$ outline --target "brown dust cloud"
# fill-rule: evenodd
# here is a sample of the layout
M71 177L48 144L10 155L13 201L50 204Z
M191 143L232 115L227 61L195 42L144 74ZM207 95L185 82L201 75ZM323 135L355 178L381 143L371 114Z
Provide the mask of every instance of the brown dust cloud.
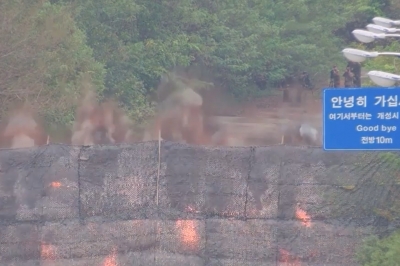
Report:
M283 105L273 108L267 108L255 114L240 115L236 114L222 115L217 109L224 101L223 96L194 89L188 85L169 82L169 86L160 86L157 92L157 109L154 117L146 123L145 127L139 134L135 125L123 110L111 99L99 102L96 93L92 91L87 92L77 109L69 140L64 144L81 145L111 145L123 143L132 143L159 139L196 145L232 146L273 145L279 144L320 146L321 137L317 125L310 122L315 114L299 115L307 112L302 108ZM0 140L1 148L8 148L15 149L46 145L52 143L52 136L43 128L43 122L29 105L23 105L10 112L8 116L2 122L0 129L1 136ZM234 104L230 104L231 110Z

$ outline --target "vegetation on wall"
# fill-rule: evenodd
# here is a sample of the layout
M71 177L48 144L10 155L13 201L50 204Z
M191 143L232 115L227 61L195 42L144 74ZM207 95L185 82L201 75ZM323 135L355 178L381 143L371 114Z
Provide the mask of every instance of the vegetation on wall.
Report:
M357 254L357 258L360 263L364 266L393 266L400 265L400 230L391 235L380 240L377 236L367 238L364 242L362 247Z
M400 218L400 157L398 153L388 152L387 153L369 154L365 159L365 163L361 167L367 167L369 178L365 178L364 184L367 190L363 193L369 196L359 203L357 209L361 209L365 212L369 212L369 215L375 215L377 219L386 223L392 223L397 224ZM356 255L359 263L364 266L393 265L399 265L400 259L399 255L400 247L400 231L398 230L389 235L367 237L359 248Z

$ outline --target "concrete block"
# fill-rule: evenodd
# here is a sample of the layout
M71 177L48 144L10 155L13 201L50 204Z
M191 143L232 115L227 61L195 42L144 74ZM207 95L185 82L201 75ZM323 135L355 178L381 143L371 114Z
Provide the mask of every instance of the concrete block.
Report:
M150 143L140 143L133 146L111 147L113 146L101 147L94 146L90 148L85 148L80 155L80 171L79 171L81 187L80 199L81 201L81 213L82 217L102 216L115 219L142 219L152 217L156 214L156 204L155 200L156 192L157 160L158 156L155 142Z
M246 197L246 181L249 175L249 162L251 154L249 148L213 148L199 147L193 148L190 146L165 143L162 150L163 175L160 179L160 215L171 219L184 218L194 218L200 215L231 217L244 217L244 213Z
M101 222L97 223L93 222L82 224L78 222L72 222L64 224L56 223L46 224L42 229L42 242L50 244L54 250L56 258L63 259L82 258L100 256L106 256L114 250L121 253L136 252L147 252L152 251L156 245L156 221L152 220L133 220L131 221Z
M54 145L28 149L8 150L0 153L0 162L1 166L0 181L0 216L1 220L36 221L44 219L49 220L57 220L76 217L78 216L78 188L77 165L77 155L79 152L79 148L67 146Z
M40 251L39 247L40 243L40 237L39 228L37 225L27 224L21 224L17 225L7 225L9 226L0 225L0 263L10 263L15 260L35 260L40 258Z
M303 265L357 265L355 259L355 252L361 240L354 237L354 227L335 226L321 222L313 222L310 227L306 227L302 224L297 222L281 222L278 226L277 234L278 246L280 250L280 261L284 262L282 254L284 250L290 255L292 262L296 259Z
M205 220L192 220L183 219L175 221L171 220L160 221L157 223L158 229L157 228L158 233L157 237L159 244L157 250L157 254L160 253L160 256L166 252L173 254L192 255L192 256L203 257L205 246L205 239L206 234L205 229Z
M210 259L210 265L229 265L234 261L236 265L274 265L276 260L276 251L275 247L276 239L276 224L261 220L249 220L245 221L233 220L209 219L206 223L206 235L207 239L206 250L206 257ZM217 261L221 262L218 264Z

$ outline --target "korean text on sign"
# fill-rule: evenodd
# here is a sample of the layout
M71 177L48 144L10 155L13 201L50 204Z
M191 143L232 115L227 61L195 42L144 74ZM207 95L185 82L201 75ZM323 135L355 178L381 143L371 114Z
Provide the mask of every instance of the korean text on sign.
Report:
M332 120L371 120L372 116L372 114L368 113L330 113L329 115L329 119Z
M377 118L383 120L399 119L399 112L381 112L377 114Z
M398 96L396 95L394 96L390 96L386 98L385 96L376 96L375 99L375 105L379 105L382 107L398 107L399 105L398 100Z
M361 107L367 107L367 97L365 96L360 96L355 99L355 97L354 96L346 97L342 97L338 96L340 97L332 97L331 100L333 109L334 108L340 108L344 107L345 108L353 108L355 105Z
M361 137L361 140L362 144L374 144L375 142L375 137Z
M400 86L391 88L350 88L336 89L328 88L324 89L323 104L323 150L400 150L400 136L398 128L400 129Z

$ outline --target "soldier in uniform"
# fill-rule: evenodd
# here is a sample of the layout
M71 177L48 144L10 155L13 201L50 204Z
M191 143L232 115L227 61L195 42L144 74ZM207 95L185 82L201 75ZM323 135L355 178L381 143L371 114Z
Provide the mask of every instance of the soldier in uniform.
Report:
M350 67L351 71L353 74L353 81L354 87L361 87L361 64L357 62L349 62L347 66Z
M333 67L330 73L330 86L336 88L340 87L340 76L339 72L337 68L337 66L333 66Z
M353 86L354 79L354 75L351 71L350 67L347 67L343 75L344 79L344 86L345 88L349 88Z
M303 72L301 76L302 84L303 88L306 88L311 89L312 87L311 81L309 75L306 71L303 71Z
M303 72L301 76L302 86L302 87L307 89L311 91L311 92L313 96L313 92L314 88L309 75L308 72L304 71Z

